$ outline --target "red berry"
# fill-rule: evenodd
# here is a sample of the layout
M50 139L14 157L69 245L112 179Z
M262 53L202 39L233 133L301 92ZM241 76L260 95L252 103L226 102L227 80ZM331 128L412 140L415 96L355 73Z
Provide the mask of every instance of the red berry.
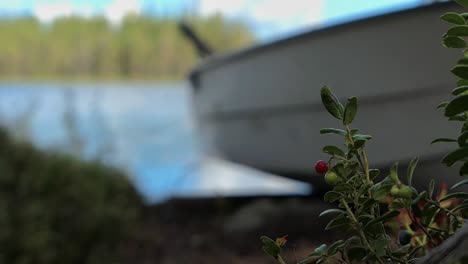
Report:
M321 160L320 160L318 161L317 161L315 165L315 169L317 173L322 174L326 173L328 170L328 165L325 161Z

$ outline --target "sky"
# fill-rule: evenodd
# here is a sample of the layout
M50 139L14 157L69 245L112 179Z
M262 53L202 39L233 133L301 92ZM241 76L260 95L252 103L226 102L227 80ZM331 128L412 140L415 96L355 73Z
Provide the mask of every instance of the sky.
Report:
M74 15L88 16L99 15L104 15L113 23L118 24L127 13L139 13L151 11L167 16L181 13L185 10L196 10L199 14L208 15L219 12L229 17L243 19L250 24L260 39L266 39L320 25L339 21L348 20L398 9L414 6L428 1L419 0L292 0L160 0L0 0L0 15L23 14L32 14L43 22L48 23L61 16Z

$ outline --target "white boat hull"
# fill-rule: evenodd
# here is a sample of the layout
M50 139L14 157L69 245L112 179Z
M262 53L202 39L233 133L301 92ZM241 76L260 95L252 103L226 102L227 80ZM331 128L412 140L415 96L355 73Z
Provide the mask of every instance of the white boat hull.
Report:
M305 177L320 188L324 181L319 177L313 177L313 166L316 160L328 158L320 151L326 144L341 144L339 136L319 135L320 128L333 127L341 128L340 122L332 118L321 105L319 91L324 84L329 85L343 101L349 96L357 96L359 100L359 112L354 126L375 137L366 145L373 167L384 168L396 161L406 163L414 156L420 156L425 168L429 168L431 176L442 174L457 175L456 171L448 170L438 163L441 157L455 146L447 144L429 146L432 139L443 136L448 137L457 135L459 123L447 121L435 106L448 99L456 81L449 71L460 56L459 52L441 47L441 37L449 25L438 18L442 13L458 10L454 4L445 3L395 13L319 30L233 54L209 59L195 69L191 76L195 111L198 122L199 134L206 151L210 154L266 171L297 178ZM444 180L452 182L458 179L452 177ZM420 182L425 182L421 175Z

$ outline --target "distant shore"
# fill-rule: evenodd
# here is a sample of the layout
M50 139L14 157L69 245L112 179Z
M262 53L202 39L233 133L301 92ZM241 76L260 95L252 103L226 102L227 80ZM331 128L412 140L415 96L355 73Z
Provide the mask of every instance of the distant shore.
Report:
M114 27L102 17L66 17L58 19L46 25L32 17L22 17L0 18L0 80L55 80L74 81L78 80L107 81L136 80L161 81L183 80L190 71L199 61L199 57L189 40L185 39L178 27L179 18L165 18L149 16L127 16L119 27ZM254 37L247 25L242 22L224 18L220 15L206 17L186 17L187 21L210 47L219 54L250 45L254 42Z

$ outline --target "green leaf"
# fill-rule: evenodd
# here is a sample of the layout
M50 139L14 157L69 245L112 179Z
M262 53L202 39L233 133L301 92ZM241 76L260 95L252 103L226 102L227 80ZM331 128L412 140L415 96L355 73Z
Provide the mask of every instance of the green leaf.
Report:
M468 175L468 161L466 161L462 166L459 171L459 173L461 176Z
M412 202L412 205L417 205L419 202L427 197L427 193L426 191L422 191Z
M262 249L269 255L276 259L280 253L281 252L281 248L271 239L270 238L265 236L261 236L260 238L262 242L263 246Z
M468 203L465 202L461 204L450 210L451 212L455 212L459 210L464 210L468 208Z
M431 179L430 183L429 181L428 193L428 197L432 198L433 196L434 191L435 187L435 180L433 179Z
M408 250L412 247L411 244L406 244L408 245L402 246L398 248L393 251L392 250L392 255L396 256L400 258L401 258L408 254Z
M454 116L449 117L449 119L447 120L452 121L458 121L462 122L466 121L466 116L462 113Z
M321 245L314 250L314 253L322 255L323 254L324 254L327 248L326 244L323 244Z
M395 183L399 182L398 171L398 162L395 162L393 166L391 167L390 172L389 178Z
M444 47L449 48L463 48L467 47L466 41L462 38L457 36L447 36L443 38L442 43Z
M380 257L384 255L385 255L385 249L386 247L391 241L390 237L386 236L387 235L382 235L377 239L372 241L371 243L377 256Z
M357 217L357 218L360 223L366 223L374 219L375 217L372 215L366 214L362 214Z
M340 193L332 191L327 192L324 196L324 201L327 202L332 203L339 199L342 195Z
M343 214L347 213L343 210L339 209L328 209L324 211L318 216L321 217L325 215L332 214Z
M331 256L335 255L340 247L344 245L345 242L343 240L339 240L335 242L328 247L327 255Z
M461 64L466 65L468 64L468 58L463 58L459 60L458 59L457 64Z
M425 253L424 248L426 246L419 246L414 248L409 252L408 257L408 259L411 259L415 257L420 251L424 251Z
M358 139L354 141L354 148L358 149L364 146L366 142L367 141L362 139Z
M343 183L337 185L333 190L339 192L350 192L355 190L351 185L347 184L345 183L347 182L343 182Z
M348 125L351 124L355 117L357 112L357 97L350 97L347 102L344 112L343 123L344 125Z
M468 132L464 132L464 133L460 135L457 141L458 141L459 146L463 147L464 146L468 145Z
M380 170L376 169L370 169L369 171L369 175L372 180L376 179L380 174Z
M330 88L326 86L324 86L321 90L321 99L323 104L329 113L336 118L341 120L343 118L344 108L343 106L338 99L332 92Z
M432 205L429 203L422 209L421 216L421 220L424 225L429 225L433 220L436 214L440 211L439 207Z
M460 133L462 134L466 132L468 132L468 123L464 123L466 124L463 124L462 129L461 127Z
M363 195L368 192L368 190L373 186L369 185L371 184L366 183L362 184L359 188L358 186L359 193L358 191L358 196L356 197L361 197ZM356 191L356 187L354 187L353 190L354 193Z
M349 222L345 215L341 215L333 219L329 222L325 228L325 230L327 230L343 226L348 224Z
M466 25L457 25L452 27L447 31L447 35L450 36L468 36L468 26Z
M450 102L446 101L441 103L436 107L437 109L444 108L448 105L448 103Z
M347 134L347 132L343 130L334 128L325 128L320 130L320 134L337 134L342 136L346 136Z
M322 151L327 154L334 156L342 157L344 158L346 154L339 148L335 146L331 145L324 146Z
M376 202L376 200L372 198L367 199L363 204L362 202L362 208L366 208L364 209L370 208L374 206Z
M450 117L454 116L468 110L468 95L461 95L449 102L445 109L445 116Z
M376 218L372 220L366 224L365 228L367 228L374 224L381 222L384 222L397 216L401 213L400 212L395 210L396 211L389 211L379 217Z
M466 180L463 180L457 183L451 187L451 191L452 190L460 186L468 184L468 179L464 179Z
M442 163L443 163L449 167L453 166L456 162L460 161L468 157L468 147L462 147L458 149L449 153L443 158Z
M460 5L466 8L468 8L468 0L455 0L455 2L456 2Z
M468 65L457 65L451 69L451 72L455 75L463 79L468 79Z
M372 136L369 135L357 134L352 137L353 139L353 140L357 141L355 140L368 140L372 139Z
M436 138L438 139L434 139L433 142L432 140L430 144L432 144L440 142L457 142L457 140L448 138Z
M454 24L460 25L464 25L465 24L465 20L462 16L457 13L451 12L447 12L441 16L441 19L447 22Z
M419 160L419 158L418 157L414 157L411 161L408 167L407 172L407 182L409 186L412 186L412 180L415 168L416 167Z
M298 262L296 263L299 264L304 264L315 263L318 259L322 258L319 256L313 255L315 256L310 256L306 258L305 259Z
M457 82L457 86L467 86L468 84L468 80L463 79L459 79Z
M456 88L452 90L452 94L456 96L466 91L468 91L468 86L464 85L466 86L461 86Z
M468 193L462 192L457 192L455 193L451 193L445 196L440 199L440 202L450 199L455 198L467 199L468 197Z
M390 204L388 208L390 209L388 210L400 210L407 207L405 202L401 199L394 199L391 204Z
M371 187L373 199L380 201L386 198L390 193L390 189L392 188L393 184L392 182L383 182L383 181L376 184L372 187Z

